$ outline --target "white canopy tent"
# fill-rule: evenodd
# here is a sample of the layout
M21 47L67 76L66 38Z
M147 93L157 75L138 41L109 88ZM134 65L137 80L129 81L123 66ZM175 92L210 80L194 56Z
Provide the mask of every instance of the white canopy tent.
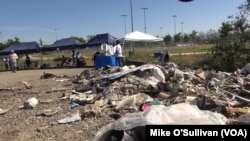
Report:
M165 44L163 38L159 38L155 36L148 34L137 31L132 32L127 34L122 38L118 39L119 41L123 43L123 47L125 43L140 42L162 42L164 47L165 47ZM131 48L134 52L134 49L131 44Z
M163 41L163 38L159 38L155 36L148 34L137 31L135 31L130 33L129 33L124 36L123 38L119 39L121 42L156 42Z
M146 43L153 42L162 42L164 47L167 49L163 52L164 57L167 53L168 55L168 50L165 45L163 38L161 38L148 34L137 31L135 31L127 34L122 38L118 39L119 41L123 43L123 48L125 43L141 42L148 42ZM134 46L133 48L131 43L131 49L133 53L134 51ZM163 61L163 60L164 59L160 60ZM162 58L164 58L163 56Z

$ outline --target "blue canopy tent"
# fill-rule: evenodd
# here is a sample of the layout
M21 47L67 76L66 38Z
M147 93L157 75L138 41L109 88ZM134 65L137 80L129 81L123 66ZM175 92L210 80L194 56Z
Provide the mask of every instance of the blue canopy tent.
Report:
M77 48L81 48L83 47L83 43L80 42L80 41L73 37L69 37L71 38L66 38L58 40L51 45L47 46L42 48L42 51L52 51L60 49L61 50L69 50Z
M102 34L98 34L93 38L86 43L85 42L84 47L100 46L102 43L107 42L108 44L112 44L116 42L115 41L118 39L108 33L104 33Z
M40 51L42 48L42 46L36 42L34 41L32 42L24 42L10 45L10 46L0 51L0 55L8 55L11 51L12 50L13 50L18 54L32 53L36 53L40 52Z

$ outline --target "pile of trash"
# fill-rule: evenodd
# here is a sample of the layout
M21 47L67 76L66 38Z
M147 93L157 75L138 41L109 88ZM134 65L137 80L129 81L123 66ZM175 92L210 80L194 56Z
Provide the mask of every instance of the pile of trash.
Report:
M85 70L71 81L77 84L71 94L61 98L67 98L71 101L70 105L72 109L77 106L85 107L76 115L69 119L81 120L82 117L92 117L97 118L106 115L113 117L115 121L105 126L98 131L93 139L99 141L111 139L121 139L130 138L134 140L144 140L145 134L142 129L145 125L156 124L220 124L224 125L229 124L250 124L250 111L249 107L250 99L250 63L243 68L239 69L232 73L224 72L216 72L212 70L206 70L200 69L196 70L186 69L180 69L173 61L163 65L153 64L146 64L139 66L110 67L106 66L98 70ZM63 119L57 122L65 122Z
M94 140L98 141L113 140L132 140L137 141L145 139L144 129L146 125L167 124L206 124L227 125L250 124L250 64L231 73L211 70L200 69L194 70L188 69L180 69L174 62L170 62L161 65L157 64L146 64L139 66L134 66L114 67L106 66L98 70L85 70L76 76L71 82L75 84L75 88L70 93L60 99L70 99L70 109L79 106L83 107L77 114L69 118L58 120L59 123L64 123L76 121L82 118L98 118L109 115L114 121L100 129L95 135Z

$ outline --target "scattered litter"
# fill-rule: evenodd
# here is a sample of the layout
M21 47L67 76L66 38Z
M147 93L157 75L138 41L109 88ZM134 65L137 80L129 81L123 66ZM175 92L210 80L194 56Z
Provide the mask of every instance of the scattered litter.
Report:
M158 124L158 125L162 124L166 125L167 124L181 124L185 125L196 124L196 125L200 124L205 125L203 124L210 125L225 125L227 121L227 118L221 114L208 111L200 110L197 106L188 104L189 103L179 103L181 104L169 105L171 106L157 105L153 105L147 110L143 112L131 113L101 128L96 134L94 138L94 141L105 141L113 132L110 131L128 131L133 129L137 127L140 127L153 124Z
M39 78L42 79L47 79L51 78L60 77L54 74L55 73L47 72L43 72L43 75Z
M61 119L57 120L57 122L61 124L70 123L81 120L81 117L79 113L75 114L70 117L68 117Z
M145 64L137 67L133 66L115 67L106 66L98 70L93 69L83 70L83 72L70 79L64 79L52 73L44 73L43 78L53 78L54 83L67 81L71 87L65 87L66 85L60 83L63 87L47 89L46 93L59 92L63 95L59 99L65 101L57 101L54 99L40 100L39 104L44 103L41 108L47 104L54 102L60 102L65 103L70 102L67 106L71 109L77 107L78 113L58 120L54 124L61 124L74 122L86 117L86 122L81 123L88 131L90 122L96 132L94 140L105 141L109 137L114 137L114 134L121 135L123 140L135 140L132 134L142 134L133 129L137 129L144 131L145 126L151 124L203 124L221 125L230 124L250 124L250 85L249 64L241 70L237 69L235 72L231 73L209 70L180 68L172 62L161 65ZM45 116L36 118L43 118L54 115L59 112L59 109L53 108L38 111L36 116ZM24 103L23 108L32 109L38 104L37 98L31 98ZM37 131L40 132L49 127L47 126L37 127ZM5 114L8 110L0 109L0 114ZM62 112L69 112L60 110L60 116L66 114ZM104 125L103 120L108 120L108 125ZM13 90L15 89L0 89L1 90ZM96 125L102 121L102 125Z
M69 81L71 79L57 79L54 81L60 82Z
M37 132L41 132L49 127L46 125L45 126L41 126L37 128Z
M26 101L25 101L23 106L25 106L22 108L27 109L34 109L39 102L34 96L33 98L31 98Z
M26 89L31 89L32 87L33 86L29 83L25 81L23 81L21 82L25 85Z
M0 107L0 115L3 115L7 113L10 109L11 108L7 109L1 109Z
M40 116L51 116L59 112L59 110L57 109L47 109L40 111L35 115Z
M102 107L107 104L108 104L109 101L106 99L101 99L96 101L95 101L94 105L98 107Z
M77 103L72 101L69 106L69 108L74 108L79 106L79 104L77 104Z

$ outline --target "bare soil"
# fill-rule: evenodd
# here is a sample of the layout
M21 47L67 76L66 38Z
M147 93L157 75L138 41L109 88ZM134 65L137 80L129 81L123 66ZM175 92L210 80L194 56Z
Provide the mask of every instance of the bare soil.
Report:
M64 88L72 89L74 85L69 78L70 78L80 73L85 69L94 69L92 68L64 68L60 69L51 69L29 70L22 70L12 73L10 71L0 72L0 109L10 109L6 114L0 114L0 141L43 141L47 140L60 141L91 141L98 130L102 127L110 122L109 118L104 116L96 119L92 118L85 118L79 121L76 121L72 123L60 124L56 120L71 116L77 112L80 109L84 106L80 106L73 108L69 108L70 101L68 99L64 100L59 99L68 91L48 92L53 89ZM25 101L33 97L39 99L39 104L33 109L22 109L21 106L23 106ZM44 72L50 72L56 74L60 78L40 79ZM59 111L55 114L51 115L44 115L38 114L45 110ZM27 89L23 82L24 81L32 85L32 89ZM66 80L64 81L58 81L60 80Z

